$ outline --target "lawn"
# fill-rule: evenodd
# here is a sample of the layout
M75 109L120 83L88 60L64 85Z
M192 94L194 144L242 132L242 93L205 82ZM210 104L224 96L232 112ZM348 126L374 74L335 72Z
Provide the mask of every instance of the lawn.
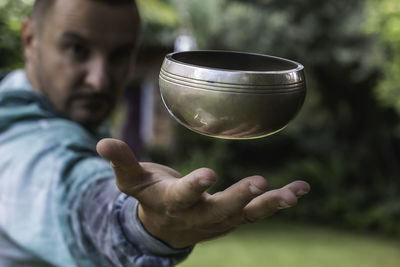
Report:
M189 258L178 266L183 267L259 267L265 266L280 267L394 267L400 267L400 241L370 234L360 234L332 229L327 227L283 223L276 221L266 221L252 225L248 225L231 234L219 239L198 244Z

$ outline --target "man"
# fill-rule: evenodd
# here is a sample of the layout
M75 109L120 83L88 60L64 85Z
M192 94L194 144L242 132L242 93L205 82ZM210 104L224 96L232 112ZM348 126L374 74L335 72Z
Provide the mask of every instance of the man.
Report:
M309 192L309 184L299 180L277 190L267 191L267 184L264 178L257 176L245 178L224 191L211 195L204 192L218 179L213 171L206 168L196 170L184 177L168 167L152 163L138 163L126 143L112 139L100 139L106 135L102 123L112 110L127 80L138 39L140 23L135 3L130 0L36 0L30 18L23 23L22 36L26 61L25 71L15 71L5 78L0 86L0 266L172 266L184 259L197 242L227 233L239 226L271 215L278 210L295 205L298 198Z

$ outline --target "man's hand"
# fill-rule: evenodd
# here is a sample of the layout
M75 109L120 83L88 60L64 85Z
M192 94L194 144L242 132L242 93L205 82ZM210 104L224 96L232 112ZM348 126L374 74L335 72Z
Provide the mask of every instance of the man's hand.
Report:
M210 239L224 234L243 224L256 221L274 214L278 210L296 205L298 198L309 192L310 188L305 181L295 181L279 189L267 191L268 185L264 177L254 176L245 178L223 191L211 195L205 192L217 179L216 175L212 170L205 168L198 169L183 177L176 171L168 167L153 163L138 163L132 151L124 142L113 139L103 139L97 145L97 151L101 156L110 160L116 177L116 184L121 191L137 199L140 203L138 211L139 217L147 231L164 242L175 248L181 248L193 245L200 241Z

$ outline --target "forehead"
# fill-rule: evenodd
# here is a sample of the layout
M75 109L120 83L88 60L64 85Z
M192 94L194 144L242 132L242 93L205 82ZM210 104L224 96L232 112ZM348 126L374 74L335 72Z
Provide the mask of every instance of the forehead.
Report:
M110 45L120 42L132 42L136 41L139 31L139 18L134 4L125 4L113 6L102 2L91 0L57 0L49 11L49 13L43 24L44 29L60 36L66 32L74 33L82 36L89 40L99 44Z

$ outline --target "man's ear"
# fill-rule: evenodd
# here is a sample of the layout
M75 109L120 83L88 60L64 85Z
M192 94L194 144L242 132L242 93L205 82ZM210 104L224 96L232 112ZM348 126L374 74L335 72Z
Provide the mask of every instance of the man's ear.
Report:
M37 34L35 28L34 22L30 19L26 18L22 21L21 36L24 53L25 59L27 62L30 61L33 54L33 51L35 48L37 40Z

